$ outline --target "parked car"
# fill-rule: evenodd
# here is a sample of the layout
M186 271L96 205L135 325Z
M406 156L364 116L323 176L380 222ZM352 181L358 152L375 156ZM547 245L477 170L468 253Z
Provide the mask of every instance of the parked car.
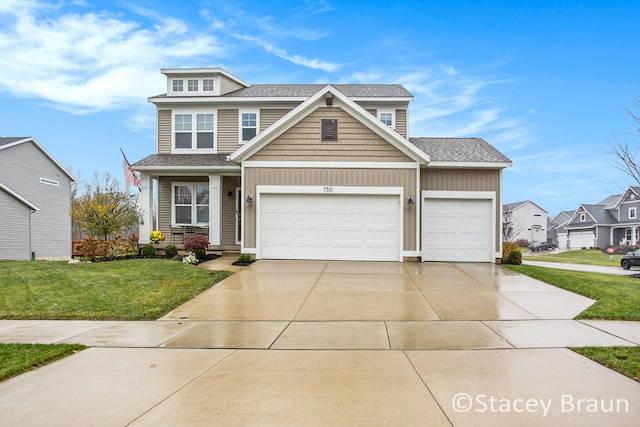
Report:
M622 256L621 259L620 264L623 269L627 270L632 266L640 266L640 249L636 249L633 253L630 253Z
M536 242L529 245L529 249L532 251L552 250L556 249L556 245L548 242Z

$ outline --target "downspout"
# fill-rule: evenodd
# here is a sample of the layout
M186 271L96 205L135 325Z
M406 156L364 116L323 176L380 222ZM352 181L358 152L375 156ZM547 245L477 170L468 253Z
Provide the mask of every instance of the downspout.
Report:
M35 260L35 254L32 250L32 223L31 216L38 210L32 209L30 209L29 220L29 250L31 262Z

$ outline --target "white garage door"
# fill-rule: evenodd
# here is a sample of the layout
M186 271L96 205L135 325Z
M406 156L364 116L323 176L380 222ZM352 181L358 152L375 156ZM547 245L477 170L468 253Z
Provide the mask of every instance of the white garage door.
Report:
M302 194L269 194L261 195L260 206L260 216L258 220L258 257L268 259L296 259L401 261L401 246L401 236L402 222L400 215L400 195Z
M565 249L567 246L567 233L558 233L558 248Z
M488 200L466 199L440 199L426 198L423 204L423 261L456 261L479 262L491 262L493 258L492 242L494 229L492 209L492 202Z
M571 249L580 249L584 247L589 248L594 246L594 241L595 237L593 231L581 232L569 231L569 244Z

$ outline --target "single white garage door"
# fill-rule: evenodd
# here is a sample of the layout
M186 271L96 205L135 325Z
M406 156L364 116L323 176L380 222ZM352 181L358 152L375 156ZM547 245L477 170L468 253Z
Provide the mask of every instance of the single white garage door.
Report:
M493 257L492 243L494 230L491 200L465 199L445 199L425 198L423 205L423 261L452 261L475 262L491 262Z
M570 249L580 249L584 247L588 249L589 248L594 246L594 242L595 236L593 231L586 231L581 232L571 231L569 233L569 241Z
M400 215L400 195L310 194L278 194L268 193L261 196L258 223L258 257L266 259L310 259L335 260L401 261L401 237L402 221Z
M558 248L564 249L567 248L567 233L558 233Z

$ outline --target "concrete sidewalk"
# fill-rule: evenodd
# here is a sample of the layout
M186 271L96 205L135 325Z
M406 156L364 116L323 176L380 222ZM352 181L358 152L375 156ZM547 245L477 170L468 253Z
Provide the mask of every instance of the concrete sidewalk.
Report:
M598 273L621 275L635 275L640 274L640 270L629 269L631 270L625 270L619 267L588 265L563 263L549 262L525 259L521 262L526 265L538 266L548 268L576 271Z
M594 301L488 264L294 262L261 261L239 272L155 322L49 321L0 321L0 342L80 343L93 347L62 360L0 383L0 409L4 425L190 426L199 425L415 425L456 426L569 425L634 426L640 418L640 384L564 348L568 346L640 346L640 322L576 321L571 319ZM209 267L223 270L224 259Z

